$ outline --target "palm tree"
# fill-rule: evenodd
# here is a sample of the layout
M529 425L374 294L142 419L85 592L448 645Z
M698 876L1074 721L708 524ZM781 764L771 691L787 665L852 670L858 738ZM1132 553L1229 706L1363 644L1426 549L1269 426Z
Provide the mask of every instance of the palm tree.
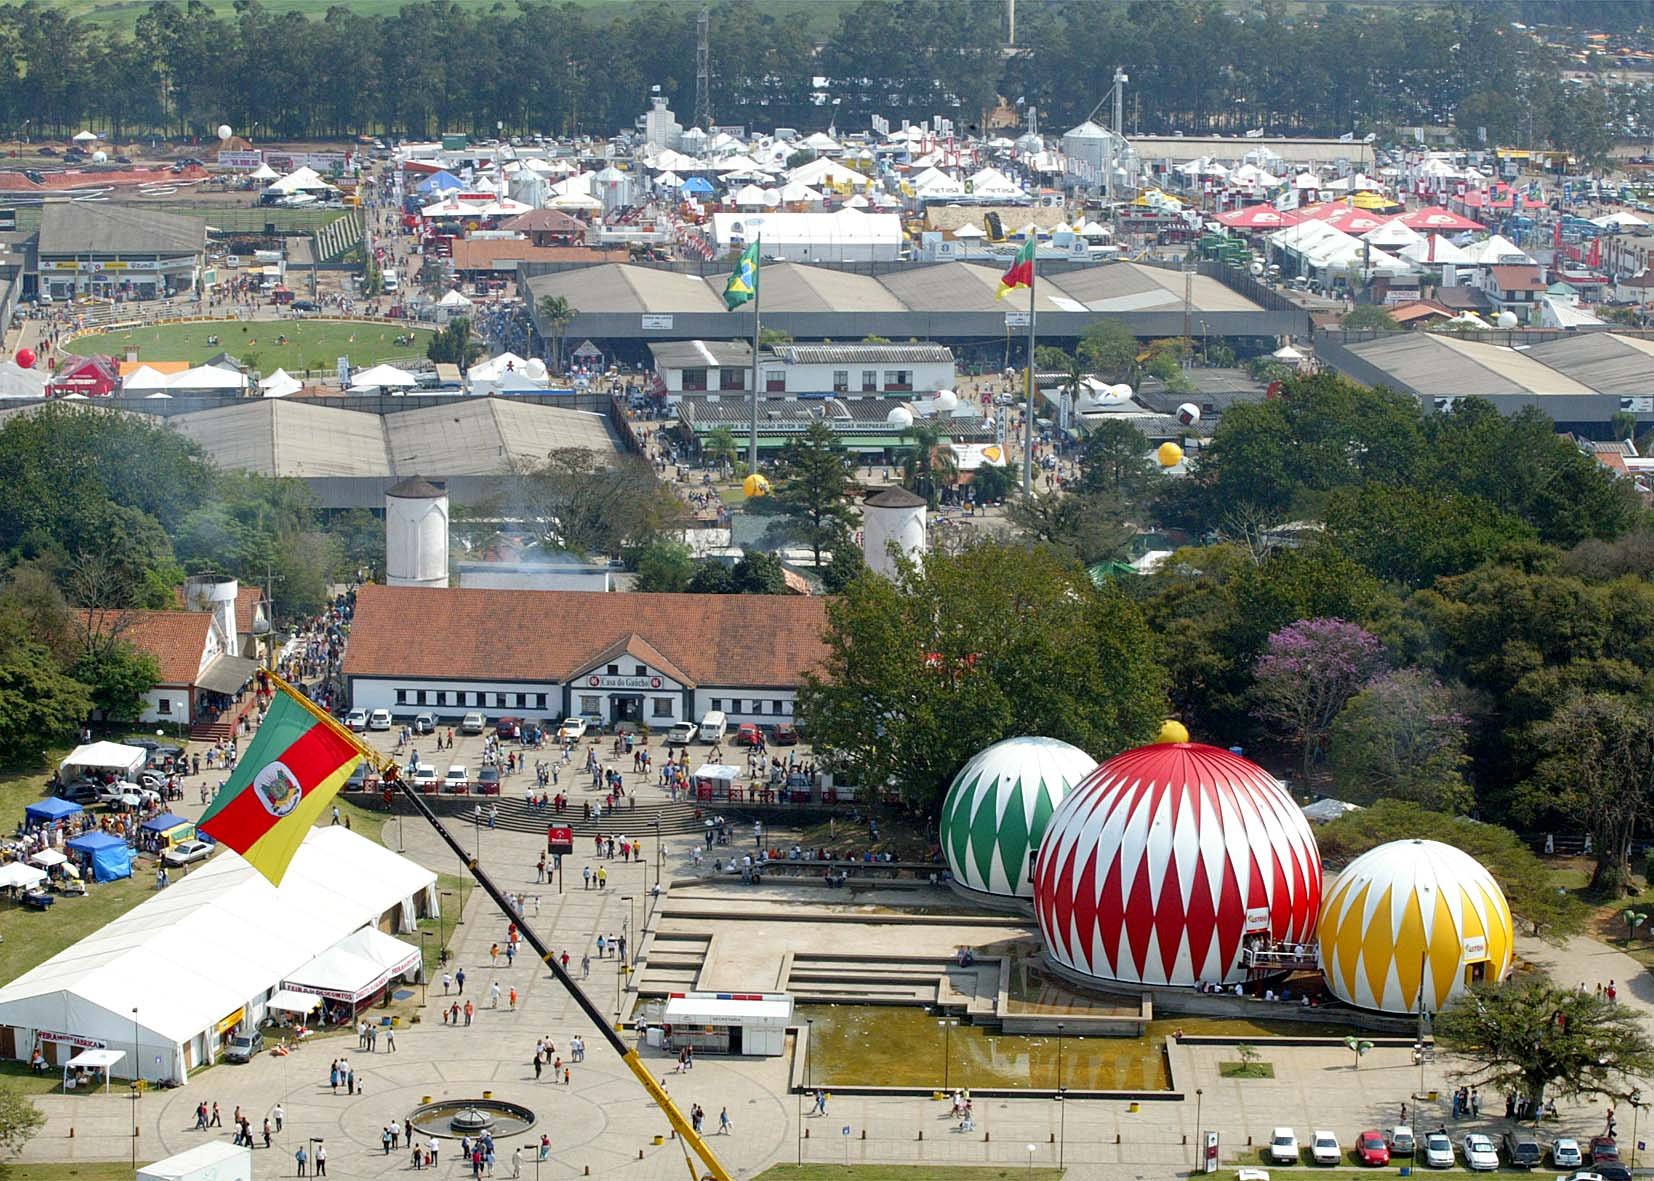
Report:
M553 343L552 372L561 373L562 342L564 334L578 312L565 296L557 295L547 295L538 302L537 309L540 317L547 327Z
M913 441L902 460L902 482L905 487L926 499L932 510L937 506L939 488L953 485L958 479L957 457L951 445L942 442L941 424L933 419L915 423L907 432Z
M702 442L703 455L717 463L721 469L726 465L732 468L740 454L740 445L730 428L721 426L710 432Z

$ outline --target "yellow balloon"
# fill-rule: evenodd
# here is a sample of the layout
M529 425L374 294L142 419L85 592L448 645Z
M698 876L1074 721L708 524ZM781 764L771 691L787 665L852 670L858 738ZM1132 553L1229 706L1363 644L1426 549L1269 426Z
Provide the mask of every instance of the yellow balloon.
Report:
M1175 466L1182 461L1184 454L1182 447L1175 442L1167 441L1160 445L1156 453L1158 462L1162 467L1167 468Z
M770 484L766 477L758 473L752 473L744 479L742 485L745 496L749 498L754 498L767 495L770 491Z
M1155 739L1155 744L1173 744L1186 743L1190 741L1189 732L1184 724L1175 719L1168 719L1162 725Z

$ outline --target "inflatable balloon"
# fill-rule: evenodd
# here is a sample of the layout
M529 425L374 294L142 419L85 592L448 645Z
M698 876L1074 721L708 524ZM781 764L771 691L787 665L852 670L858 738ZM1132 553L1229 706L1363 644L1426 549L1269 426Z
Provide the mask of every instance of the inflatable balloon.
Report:
M1177 406L1176 416L1179 423L1184 426L1192 426L1200 420L1201 414L1199 407L1192 403L1186 402Z
M25 347L18 350L15 356L16 363L22 368L27 369L32 368L36 362L36 355L33 350Z
M751 498L761 497L770 494L770 484L766 477L758 473L751 473L743 481L742 488L746 497Z
M1188 743L1190 739L1189 732L1184 724L1175 719L1167 719L1162 725L1154 740L1154 744L1169 744Z
M218 137L222 140L226 140L232 137L232 128L227 124L220 124L217 129Z
M1164 468L1171 468L1176 466L1183 460L1184 454L1182 447L1174 442L1168 441L1161 444L1156 453L1158 463Z
M913 425L914 419L912 412L905 406L900 405L891 409L887 415L887 424L901 430L905 430Z
M944 389L938 392L934 400L935 409L939 412L948 413L956 410L959 404L958 396L953 391Z

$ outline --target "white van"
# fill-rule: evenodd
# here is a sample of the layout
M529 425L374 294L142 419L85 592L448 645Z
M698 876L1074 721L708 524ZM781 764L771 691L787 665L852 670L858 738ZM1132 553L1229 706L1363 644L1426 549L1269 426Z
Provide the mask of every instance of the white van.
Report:
M699 740L704 743L718 743L723 740L727 732L727 720L725 714L721 711L709 711L701 720L699 727Z

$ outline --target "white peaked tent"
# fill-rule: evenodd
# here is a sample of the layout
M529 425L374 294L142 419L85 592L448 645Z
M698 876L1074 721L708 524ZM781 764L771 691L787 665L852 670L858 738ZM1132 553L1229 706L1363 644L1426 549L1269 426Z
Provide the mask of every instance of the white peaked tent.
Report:
M411 373L387 364L381 364L369 368L353 375L350 386L350 390L381 389L400 389L411 388L417 385L417 379Z
M287 373L284 369L279 368L258 383L262 396L269 398L278 398L290 396L302 389L302 383Z
M192 368L171 376L167 382L167 387L172 393L187 392L219 392L245 390L248 385L248 378L242 373L212 365L205 365Z
M1535 260L1502 235L1495 234L1485 240L1464 246L1465 262L1474 265L1535 265Z
M39 368L25 369L9 358L0 362L0 399L27 398L43 398L49 375Z
M1395 218L1383 223L1360 235L1361 239L1376 247L1387 249L1399 249L1422 242L1424 236Z
M814 188L794 182L789 182L781 187L779 191L779 197L782 202L791 203L819 204L824 200L823 195Z
M1421 235L1418 240L1402 248L1400 253L1403 258L1418 264L1468 264L1471 260L1467 251L1441 235L1432 235L1427 238Z
M761 207L775 202L767 200L765 190L756 185L749 184L736 191L731 199L737 207L751 208Z
M271 183L266 190L280 194L292 194L302 192L318 192L337 191L335 186L325 180L319 173L307 166L301 167Z
M274 180L278 179L279 175L268 163L261 163L258 168L249 174L250 179L259 180Z
M869 178L834 161L824 158L818 158L791 170L786 175L786 181L813 186L841 186L860 187L869 184Z
M961 239L979 239L985 236L985 231L972 223L966 223L953 230L953 236L956 240Z
M73 137L73 141L77 143L89 143L94 142L100 138L97 134L89 130L84 130Z
M987 167L976 172L969 178L968 186L973 196L983 197L1027 198L1026 192L998 169Z
M124 378L122 384L123 393L147 392L167 389L169 385L169 377L148 365L142 365Z
M437 307L462 310L473 306L473 301L457 290L450 290L437 301Z

